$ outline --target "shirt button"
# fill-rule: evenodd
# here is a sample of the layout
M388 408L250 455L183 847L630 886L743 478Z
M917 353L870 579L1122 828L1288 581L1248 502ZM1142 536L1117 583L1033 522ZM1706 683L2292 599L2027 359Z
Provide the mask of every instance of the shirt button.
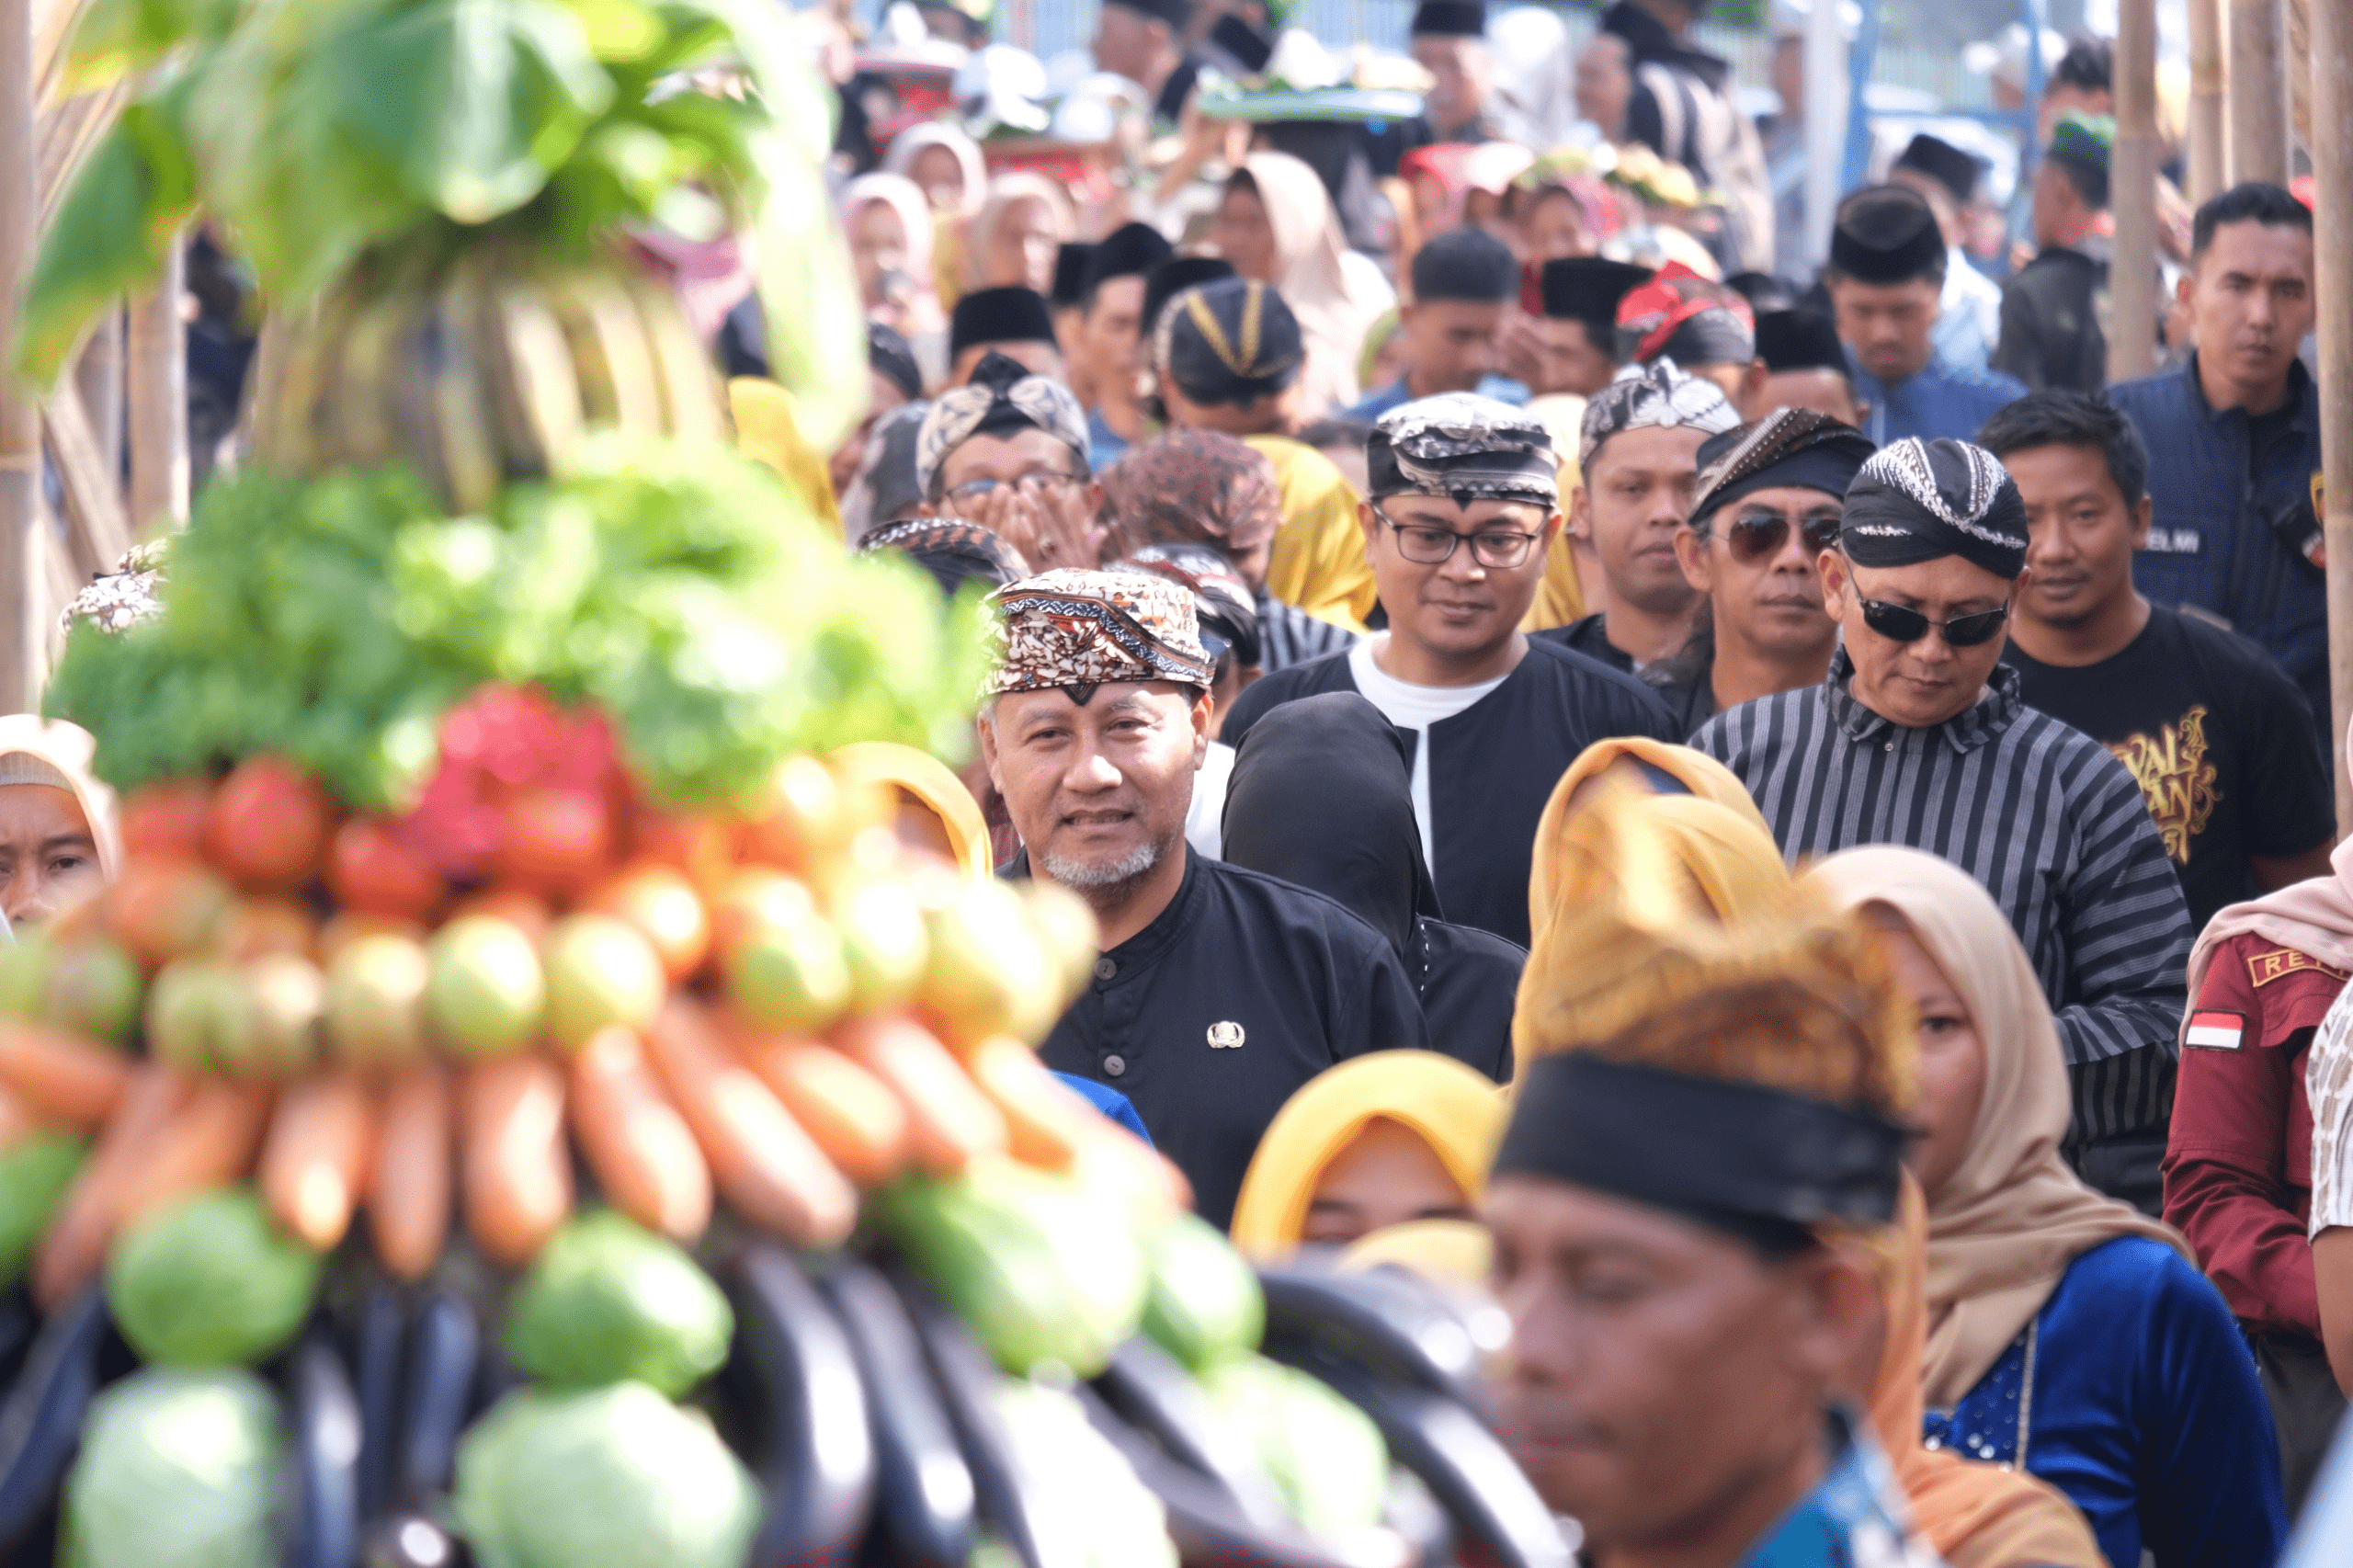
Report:
M1896 748L1892 740L1884 744L1883 749L1887 752L1891 753Z
M1094 967L1094 974L1097 980L1107 982L1114 978L1117 972L1116 962L1107 957L1099 957Z
M1103 1068L1108 1076L1118 1077L1124 1074L1126 1064L1122 1056L1116 1054L1106 1056L1103 1062Z

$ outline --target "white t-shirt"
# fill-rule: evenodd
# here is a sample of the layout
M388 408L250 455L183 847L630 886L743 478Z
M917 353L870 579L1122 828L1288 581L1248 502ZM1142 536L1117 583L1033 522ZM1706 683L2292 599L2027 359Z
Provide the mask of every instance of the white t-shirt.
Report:
M1236 754L1234 747L1214 739L1210 742L1201 766L1194 776L1193 790L1186 822L1185 835L1188 846L1196 853L1211 859L1222 858L1222 819Z
M2312 1115L2311 1178L2308 1236L2314 1237L2331 1227L2353 1225L2353 986L2347 986L2333 1002L2316 1029L2307 1055L2306 1089Z
M1411 772L1411 799L1427 864L1436 877L1430 801L1428 727L1461 712L1497 688L1507 676L1471 686L1432 687L1406 683L1383 673L1375 663L1376 651L1385 650L1389 636L1384 632L1358 642L1349 653L1350 671L1360 694L1372 703L1393 726L1416 732Z

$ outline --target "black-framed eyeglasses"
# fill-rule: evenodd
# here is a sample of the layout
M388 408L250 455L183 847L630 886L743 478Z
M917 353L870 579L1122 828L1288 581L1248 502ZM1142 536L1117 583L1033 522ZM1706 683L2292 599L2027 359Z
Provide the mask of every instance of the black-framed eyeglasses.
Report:
M1905 645L1924 639L1932 628L1940 631L1945 642L1951 647L1973 647L1988 642L2001 631L2011 610L2008 605L1938 622L1914 608L1873 599L1861 599L1860 606L1864 620L1875 633Z
M1082 483L1079 476L1068 472L1040 469L1025 472L1009 480L981 478L965 482L944 491L944 497L960 514L966 508L976 505L998 488L1007 486L1025 489L1060 488Z
M1796 516L1757 508L1739 514L1722 528L1722 538L1734 559L1745 564L1768 559L1779 552L1794 527L1809 550L1817 552L1836 547L1842 525L1842 514L1835 508Z
M1440 565L1450 558L1458 545L1468 542L1474 561L1484 569L1507 570L1522 565L1540 535L1504 529L1484 529L1466 535L1449 528L1426 524L1398 523L1377 506L1371 508L1376 518L1390 528L1395 537L1400 554L1407 561L1418 564Z

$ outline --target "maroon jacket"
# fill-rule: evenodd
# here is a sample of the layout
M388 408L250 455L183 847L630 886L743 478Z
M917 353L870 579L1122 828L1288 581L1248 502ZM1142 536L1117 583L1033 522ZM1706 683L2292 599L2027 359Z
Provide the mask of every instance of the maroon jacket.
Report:
M2304 1084L2306 1059L2314 1030L2349 977L2303 953L2248 933L2229 938L2215 949L2192 1007L2191 1037L2219 1043L2186 1045L2181 1056L2164 1176L2164 1218L2188 1236L2203 1267L2238 1318L2250 1328L2291 1333L2317 1341L2320 1332L2307 1226L2309 1213L2313 1120Z

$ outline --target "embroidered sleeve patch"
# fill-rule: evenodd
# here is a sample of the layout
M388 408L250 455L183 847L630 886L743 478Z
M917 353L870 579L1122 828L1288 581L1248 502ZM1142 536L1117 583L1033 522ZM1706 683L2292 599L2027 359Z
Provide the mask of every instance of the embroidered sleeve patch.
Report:
M2302 951L2286 947L2249 956L2247 960L2251 985L2257 989L2292 973L2313 971L2344 983L2349 978L2347 972L2320 962Z
M2234 1012L2202 1010L2192 1013L2184 1039L2186 1045L2194 1048L2228 1051L2236 1051L2241 1047L2245 1020L2244 1015Z

